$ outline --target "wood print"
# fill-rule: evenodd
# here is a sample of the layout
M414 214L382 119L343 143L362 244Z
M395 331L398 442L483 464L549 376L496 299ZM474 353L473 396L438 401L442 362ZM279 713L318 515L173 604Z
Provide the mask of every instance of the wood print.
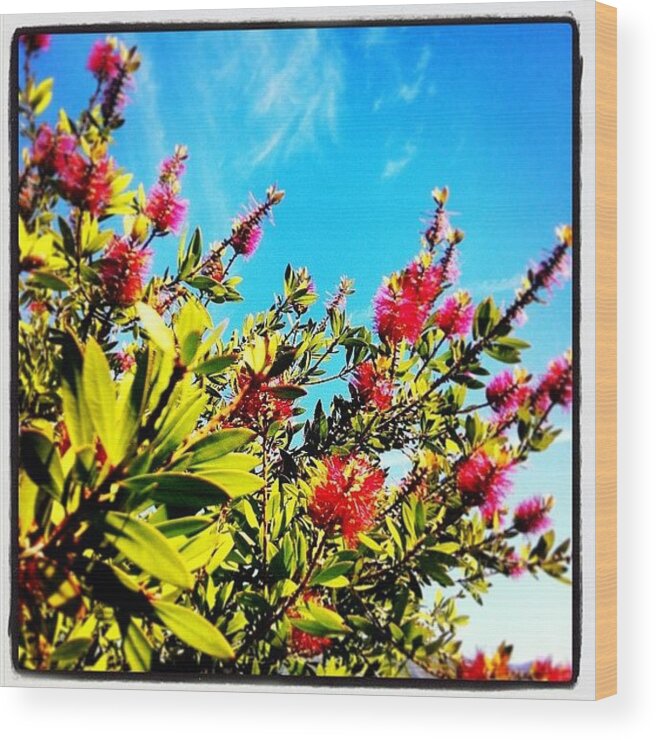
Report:
M410 21L148 24L28 28L14 34L12 106L16 422L16 496L13 517L12 659L20 675L158 681L249 682L261 686L575 690L582 665L581 516L580 214L581 56L579 25L569 14L529 18L437 17Z

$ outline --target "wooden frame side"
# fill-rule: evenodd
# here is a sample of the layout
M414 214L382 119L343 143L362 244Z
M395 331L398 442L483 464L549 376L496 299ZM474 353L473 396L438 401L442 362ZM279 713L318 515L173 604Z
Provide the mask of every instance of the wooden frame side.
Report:
M617 460L616 416L617 382L616 294L617 224L617 55L617 13L614 7L596 3L596 82L596 177L596 358L596 455L596 609L595 613L596 699L614 695L617 690L617 520L616 470Z

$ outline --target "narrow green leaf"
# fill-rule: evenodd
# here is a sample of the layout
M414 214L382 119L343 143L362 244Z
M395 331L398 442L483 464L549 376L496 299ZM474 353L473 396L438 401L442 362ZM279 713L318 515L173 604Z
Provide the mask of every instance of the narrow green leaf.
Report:
M148 305L143 303L137 303L136 309L141 322L148 335L149 339L166 354L173 355L175 352L175 345L174 336L172 330L167 326L162 318L155 309Z
M76 661L83 657L87 652L93 640L87 637L76 637L68 640L59 645L52 653L50 659L52 663L59 663Z
M185 589L190 589L193 585L193 578L180 555L172 546L163 534L154 527L142 520L134 518L122 512L108 512L102 521L101 527L107 539L124 555L141 569L159 579Z
M20 443L21 463L27 474L34 483L41 487L59 501L63 492L64 477L58 450L50 440L43 432L32 429L26 429L21 432Z
M197 465L205 463L224 456L233 451L242 447L249 442L255 437L255 433L250 430L243 428L233 428L216 432L200 440L191 446L187 452L192 453L192 464Z
M118 464L121 458L120 437L120 431L115 418L116 396L110 368L106 356L96 341L90 337L85 349L82 379L85 401L96 432L112 464Z
M222 633L213 625L197 613L182 606L162 601L155 601L153 607L155 612L163 624L182 641L195 649L221 660L230 660L234 658L234 652L231 646Z

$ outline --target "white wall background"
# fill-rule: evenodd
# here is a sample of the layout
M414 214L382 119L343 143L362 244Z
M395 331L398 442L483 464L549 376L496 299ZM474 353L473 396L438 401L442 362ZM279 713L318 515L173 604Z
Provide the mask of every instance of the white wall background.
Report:
M602 703L335 696L276 694L241 694L43 689L37 690L0 689L0 718L7 737L73 738L91 734L95 740L156 736L158 740L213 738L378 738L504 738L581 738L652 737L656 719L656 617L654 538L656 527L656 460L651 424L656 417L656 351L655 311L656 283L656 185L656 37L656 4L646 0L613 0L619 11L619 503L619 695ZM5 4L4 10L24 13L179 8L261 7L358 4L336 0L275 3L271 0L182 3L178 0L116 0L94 4L71 0L26 0ZM380 0L375 3L360 0L359 4L391 4Z

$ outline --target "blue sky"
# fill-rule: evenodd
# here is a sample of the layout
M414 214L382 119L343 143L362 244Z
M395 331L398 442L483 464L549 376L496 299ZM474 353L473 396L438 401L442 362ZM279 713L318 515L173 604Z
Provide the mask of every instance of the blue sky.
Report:
M191 159L182 185L190 202L189 225L201 225L206 241L221 239L251 192L258 196L274 181L288 193L253 260L239 265L246 302L216 311L237 327L246 312L265 308L280 288L286 263L308 266L323 299L345 273L355 278L357 292L350 302L351 315L359 322L371 321L371 299L383 276L407 263L418 250L422 222L430 213L430 190L448 184L453 222L467 232L461 255L462 283L478 299L492 293L500 303L509 302L527 264L552 245L554 226L572 221L571 57L572 29L568 24L496 25L134 33L122 35L124 42L138 45L144 59L113 151L118 162L148 187L154 180L159 162L180 142L188 145ZM492 650L503 639L513 642L519 662L540 655L568 661L571 650L571 590L549 578L497 581L483 609L468 601L461 606L472 622L461 632L465 651ZM557 420L565 430L559 441L519 472L510 504L528 495L552 493L558 499L553 519L560 539L571 535L571 417L562 413ZM35 62L38 75L55 75L55 104L46 117L54 118L60 106L76 114L87 101L94 82L85 67L88 51L97 34L54 36L51 50ZM571 286L555 292L547 307L534 307L520 335L534 345L524 356L528 369L539 374L550 358L571 346ZM157 242L156 270L173 263L178 242L172 238Z

